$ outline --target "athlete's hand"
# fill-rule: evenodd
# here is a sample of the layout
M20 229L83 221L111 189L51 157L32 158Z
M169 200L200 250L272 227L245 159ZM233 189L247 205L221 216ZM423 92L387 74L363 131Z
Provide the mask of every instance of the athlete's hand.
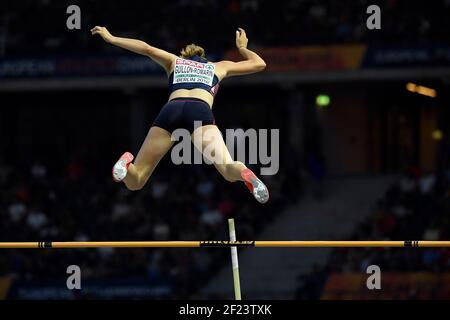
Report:
M110 43L112 41L113 37L111 34L105 27L95 26L95 27L91 29L92 36L93 35L97 34L100 35L106 42Z
M243 48L247 48L248 40L245 30L241 28L237 28L239 29L236 32L236 47L239 49Z

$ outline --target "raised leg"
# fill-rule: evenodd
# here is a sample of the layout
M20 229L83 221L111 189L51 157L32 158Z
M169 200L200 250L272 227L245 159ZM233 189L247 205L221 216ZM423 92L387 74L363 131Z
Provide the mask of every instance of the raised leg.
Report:
M171 134L166 130L159 127L153 126L150 130L139 151L134 162L129 164L127 175L123 180L128 189L133 191L142 189L150 177L158 163L162 158L170 149L174 142L171 139Z
M196 129L192 135L192 140L196 148L203 153L206 158L211 161L219 172L226 180L231 182L238 181L243 181L241 174L247 167L241 162L237 161L233 161L220 132L216 125L208 125Z

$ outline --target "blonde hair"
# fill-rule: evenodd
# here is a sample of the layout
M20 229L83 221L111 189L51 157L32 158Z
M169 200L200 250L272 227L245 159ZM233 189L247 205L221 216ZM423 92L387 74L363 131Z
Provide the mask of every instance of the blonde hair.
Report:
M182 49L180 53L181 53L181 57L185 59L188 59L196 55L201 57L204 58L205 58L205 50L201 47L195 44L189 44Z

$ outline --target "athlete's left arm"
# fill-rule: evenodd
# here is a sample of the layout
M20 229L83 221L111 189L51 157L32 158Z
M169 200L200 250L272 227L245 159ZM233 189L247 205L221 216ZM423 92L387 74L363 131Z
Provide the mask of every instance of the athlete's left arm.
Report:
M152 46L140 40L133 39L127 38L123 38L114 36L104 27L97 26L90 30L93 35L98 34L103 38L106 42L122 48L139 54L144 55L149 57L163 67L168 74L170 72L173 66L176 56L173 54L158 48Z

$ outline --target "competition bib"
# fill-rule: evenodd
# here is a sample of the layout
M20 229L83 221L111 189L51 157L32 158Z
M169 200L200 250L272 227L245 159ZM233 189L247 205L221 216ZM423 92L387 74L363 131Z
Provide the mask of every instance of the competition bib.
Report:
M210 63L201 63L194 61L178 58L177 57L175 64L173 75L173 84L190 83L199 83L208 85L212 87L215 71L215 65Z

